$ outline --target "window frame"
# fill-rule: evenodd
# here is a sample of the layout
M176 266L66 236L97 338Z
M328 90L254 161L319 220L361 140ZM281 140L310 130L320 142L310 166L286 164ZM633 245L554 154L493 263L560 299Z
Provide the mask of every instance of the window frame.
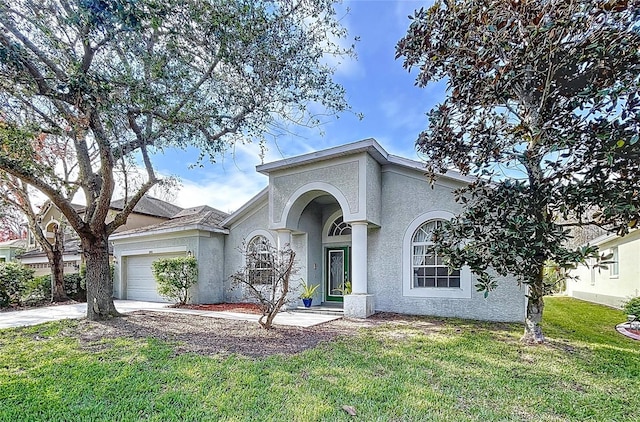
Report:
M403 296L410 297L437 298L470 299L472 295L472 280L470 268L465 266L461 268L459 277L460 283L459 287L414 287L414 237L420 228L431 221L438 220L444 221L449 220L455 215L447 211L430 211L420 215L413 220L406 229L403 241ZM426 245L431 242L419 242Z
M610 252L612 255L611 261L612 261L609 268L609 277L612 278L618 278L619 276L619 250L618 246L614 246L610 248Z
M258 286L267 286L273 284L274 270L274 264L272 251L273 247L271 242L267 237L262 234L255 234L247 244L246 266L247 274L247 279L251 285ZM267 258L265 259L254 260L254 253L251 249L257 246L259 240L261 251L257 251L257 256L264 256ZM253 282L253 280L258 280L261 282ZM270 281L264 281L270 279ZM258 267L255 266L257 263Z
M411 254L412 288L460 288L460 269L451 270L443 263L441 258L436 251L432 248L434 244L431 239L417 240L422 231L427 236L432 232L440 227L445 220L443 219L432 219L425 222L416 229L412 237L411 248ZM415 262L417 258L420 262Z

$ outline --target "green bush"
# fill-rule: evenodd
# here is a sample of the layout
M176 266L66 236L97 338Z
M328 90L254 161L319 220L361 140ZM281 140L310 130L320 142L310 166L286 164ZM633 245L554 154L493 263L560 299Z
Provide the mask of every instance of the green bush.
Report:
M23 294L23 303L34 306L50 302L52 293L51 288L51 274L36 276L27 282ZM64 285L66 295L71 299L80 302L86 301L86 294L85 281L81 273L73 273L69 274L64 274Z
M623 309L627 315L636 315L639 319L640 317L640 297L635 297L626 302L623 308Z
M22 305L22 297L28 284L33 278L34 271L32 269L25 267L18 263L12 262L0 263L0 307L7 307L11 305Z
M29 306L38 305L50 301L51 297L51 275L42 275L40 276L36 276L27 282L23 294L23 302Z
M184 304L188 302L189 298L188 289L197 282L197 260L193 257L180 257L176 258L158 259L152 263L152 269L154 277L158 285L158 290L159 294L171 300L175 300L180 304Z

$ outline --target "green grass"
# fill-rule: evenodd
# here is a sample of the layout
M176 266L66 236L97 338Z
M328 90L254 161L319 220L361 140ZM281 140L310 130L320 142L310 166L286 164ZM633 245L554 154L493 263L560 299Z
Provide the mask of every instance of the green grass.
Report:
M548 298L543 326L550 343L544 346L524 346L517 341L521 334L520 325L478 323L448 319L438 331L429 330L427 317L418 324L394 324L361 331L355 338L344 338L294 356L253 360L238 356L224 357L204 357L192 354L174 355L174 345L152 339L142 340L122 339L104 340L91 350L81 349L76 339L63 335L79 323L66 321L22 329L0 330L0 421L47 420L125 421L130 420L328 421L351 420L341 409L342 405L354 406L361 421L525 421L562 421L566 420L621 421L640 420L640 344L615 333L614 325L624 320L623 312L566 298Z

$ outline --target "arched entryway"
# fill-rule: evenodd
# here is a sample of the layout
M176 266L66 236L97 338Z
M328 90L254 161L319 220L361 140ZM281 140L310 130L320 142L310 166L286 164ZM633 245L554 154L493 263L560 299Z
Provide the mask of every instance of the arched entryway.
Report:
M318 296L314 303L340 303L345 299L345 313L349 301L359 300L366 296L363 309L350 316L366 317L374 311L366 306L370 302L367 290L367 221L352 221L352 213L344 196L339 190L329 184L315 183L297 190L288 200L280 218L281 224L277 227L279 248L289 243L296 252L301 269L301 275L307 285L319 285ZM362 297L356 299L357 294Z

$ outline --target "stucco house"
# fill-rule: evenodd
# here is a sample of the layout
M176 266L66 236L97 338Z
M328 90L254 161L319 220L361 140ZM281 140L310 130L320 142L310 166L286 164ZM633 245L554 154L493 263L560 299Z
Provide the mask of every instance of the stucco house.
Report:
M580 299L615 307L620 307L629 299L640 295L640 230L635 229L623 238L613 234L602 234L592 239L588 243L599 246L601 253L611 254L613 263L607 265L608 269L596 269L582 265L571 271L571 276L578 276L578 280L567 280L566 293L570 296Z
M191 294L195 303L242 301L241 292L230 289L229 276L246 264L258 271L266 270L260 263L245 263L239 247L259 248L267 243L277 247L288 245L295 251L300 270L297 276L309 285L319 285L313 305L329 302L343 306L345 316L366 317L377 311L381 311L501 321L523 321L525 311L525 292L512 280L505 280L486 298L475 290L473 277L467 267L450 273L437 256L429 251L430 231L442 221L451 218L460 209L453 196L453 190L468 183L471 179L450 171L432 186L425 177L422 163L389 154L373 138L258 166L257 171L269 176L268 186L231 215L206 207L186 211L178 218L141 229L123 231L112 236L115 263L114 294L117 298L163 300L156 292L150 262L160 257L194 255L199 261L199 279ZM351 282L352 294L342 295L345 281Z

